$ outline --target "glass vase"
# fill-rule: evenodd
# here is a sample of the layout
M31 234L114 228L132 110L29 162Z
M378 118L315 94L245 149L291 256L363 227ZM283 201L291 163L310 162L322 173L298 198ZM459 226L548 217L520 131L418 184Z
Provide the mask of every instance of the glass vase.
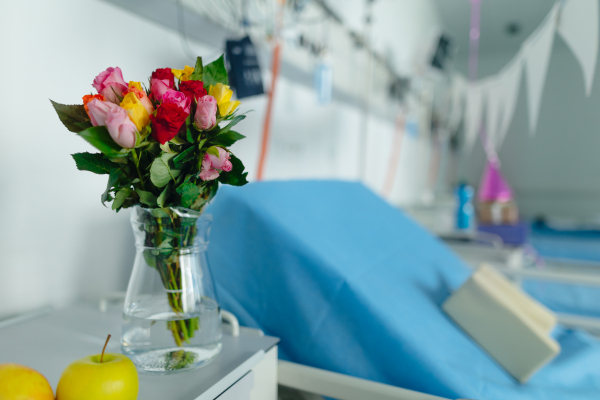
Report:
M123 353L131 358L141 372L164 374L197 368L210 362L220 353L222 335L220 310L216 299L214 287L206 257L210 227L212 217L193 210L181 208L147 209L136 206L131 213L131 221L137 250L134 266L128 287L124 306L121 341Z

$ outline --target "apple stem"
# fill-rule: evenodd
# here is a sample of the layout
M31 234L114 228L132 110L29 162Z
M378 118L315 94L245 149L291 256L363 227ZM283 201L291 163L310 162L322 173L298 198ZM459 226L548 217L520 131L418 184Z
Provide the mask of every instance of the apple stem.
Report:
M111 336L109 333L107 338L101 354L100 363L104 362L103 361L104 354L108 343L111 337Z

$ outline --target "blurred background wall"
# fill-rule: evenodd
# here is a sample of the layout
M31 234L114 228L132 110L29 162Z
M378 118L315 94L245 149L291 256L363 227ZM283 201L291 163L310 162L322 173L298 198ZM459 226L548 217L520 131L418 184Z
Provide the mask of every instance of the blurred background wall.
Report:
M520 211L528 217L544 216L574 218L580 220L600 219L600 160L598 153L600 147L600 90L599 86L600 70L596 68L594 83L590 97L586 97L581 67L561 36L557 34L555 37L541 104L536 135L530 135L527 100L526 73L522 79L516 112L505 140L499 152L503 173L515 192ZM497 73L515 56L524 40L535 30L556 2L549 0L505 0L499 1L487 0L482 2L481 35L479 53L479 78L484 78ZM468 72L468 39L470 23L470 2L457 0L435 0L445 31L459 43L454 68L466 76ZM482 145L478 140L470 154L463 154L458 174L475 186L479 184L484 166L485 156Z
M61 125L48 100L80 104L82 95L92 92L91 81L108 66L120 66L126 80L145 81L155 68L192 66L196 54L211 62L223 52L225 38L243 36L243 30L228 25L226 17L216 21L202 18L207 8L217 6L225 0L180 0L188 31L182 35L173 0L29 0L0 3L0 74L3 94L0 98L2 153L0 160L0 318L47 305L59 306L81 299L97 299L105 293L125 290L135 253L127 211L116 214L99 203L106 183L106 177L77 171L70 154L92 148ZM410 208L452 198L452 186L463 177L476 187L482 175L485 158L479 141L470 153L441 150L439 119L447 110L447 75L431 75L427 69L432 45L441 31L448 34L458 47L452 71L467 73L470 4L468 0L378 0L372 3L361 0L308 1L302 17L283 31L283 70L276 93L265 179L333 179L360 180L395 205ZM536 136L529 135L525 83L521 86L516 113L499 155L505 176L515 190L520 210L529 218L541 215L591 220L600 218L600 158L596 154L600 147L598 78L589 98L585 97L581 69L561 38L557 34L547 77ZM479 78L497 73L516 53L524 39L541 23L554 1L487 0L483 2ZM258 96L242 100L242 111L250 111L238 129L248 137L232 149L246 164L250 179L255 181L267 96ZM333 70L333 100L325 104L319 102L313 84L313 70L324 59L298 45L300 35L308 42L326 45ZM410 78L410 89L402 105L389 99L389 81L396 76ZM266 40L256 42L266 91L270 86L271 44ZM357 46L350 32L368 35L372 48L386 61L368 64L364 46ZM342 22L326 21L318 11L318 3L327 4ZM394 148L399 148L399 163L392 170L392 182L387 182ZM367 86L371 87L368 119L364 108ZM372 25L367 29L365 19L370 3ZM269 24L263 24L263 37L269 37ZM269 0L249 2L268 5Z
M153 69L164 67L180 67L194 62L183 50L178 32L111 3L98 0L28 0L0 3L0 39L2 90L0 101L2 152L0 159L0 318L46 305L60 306L81 298L96 299L106 292L125 290L134 257L134 247L127 212L115 213L101 205L100 196L106 184L106 177L78 171L70 154L93 149L82 140L64 128L51 107L49 99L68 104L81 102L82 95L92 92L91 82L97 74L110 66L120 66L126 80L146 81ZM271 145L266 174L266 179L330 178L355 180L359 178L358 157L361 117L360 103L335 99L327 105L319 105L312 87L284 77L280 80L276 98ZM396 67L409 74L415 67L414 61L427 39L427 33L439 27L437 11L429 0L401 1L386 0L374 9L374 19L382 24L373 32L401 50L395 53ZM430 137L425 123L419 132L405 137L392 197L393 202L418 202L426 188ZM368 122L369 138L365 183L381 193L394 133L394 106L386 104L384 92L372 95L378 105ZM245 163L251 179L255 178L259 143L266 101L263 96L243 101L242 111L253 110L239 128L247 137L233 149ZM337 1L332 3L350 22L360 28L363 1ZM212 46L190 39L190 47L209 62L221 53L223 42ZM360 70L349 65L335 65L336 70L356 75L346 80L346 87L362 86ZM315 60L286 48L286 57L312 67ZM357 51L350 46L341 55L349 64ZM262 66L267 89L270 77L267 58ZM412 117L417 121L425 116L416 107ZM392 24L399 30L389 31Z

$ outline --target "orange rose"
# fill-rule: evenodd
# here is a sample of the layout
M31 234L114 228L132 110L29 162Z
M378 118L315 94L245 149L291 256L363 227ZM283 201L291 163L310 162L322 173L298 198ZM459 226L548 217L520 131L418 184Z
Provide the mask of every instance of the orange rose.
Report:
M101 101L105 101L105 97L103 95L99 94L94 94L96 95L85 95L82 97L85 109L89 116L89 112L88 103L94 99L97 99Z

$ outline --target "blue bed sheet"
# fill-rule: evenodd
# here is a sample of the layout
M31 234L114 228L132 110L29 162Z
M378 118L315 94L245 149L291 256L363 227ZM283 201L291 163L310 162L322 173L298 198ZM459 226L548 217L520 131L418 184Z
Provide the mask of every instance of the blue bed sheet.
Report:
M600 232L595 230L569 231L562 231L534 224L531 231L530 243L543 258L553 258L583 262L600 263ZM551 309L557 312L568 313L600 318L600 288L584 286L537 281L525 281L522 288Z
M257 182L241 188L222 187L209 211L214 218L209 249L209 260L222 307L236 314L243 325L264 329L267 334L281 337L280 357L299 363L454 399L461 397L483 400L531 400L598 399L600 395L600 344L581 332L558 329L555 334L564 351L525 385L520 385L444 314L440 307L451 291L460 286L469 276L469 270L449 249L403 214L358 183L328 181Z

